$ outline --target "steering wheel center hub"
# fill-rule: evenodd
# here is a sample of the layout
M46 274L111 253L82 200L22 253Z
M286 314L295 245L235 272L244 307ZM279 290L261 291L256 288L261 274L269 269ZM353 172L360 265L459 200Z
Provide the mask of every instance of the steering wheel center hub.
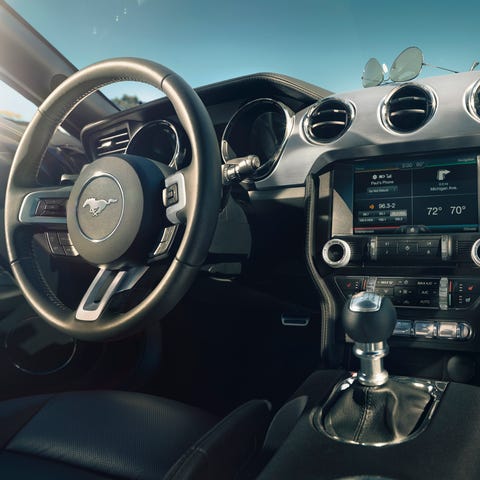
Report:
M141 157L126 155L102 157L83 169L72 190L67 208L67 223L72 242L82 257L94 264L115 267L142 263L153 246L165 221L165 212L161 199L161 193L164 186L164 176L160 169L151 161Z
M101 242L107 239L115 233L122 220L124 211L124 195L122 187L118 180L114 176L105 173L92 178L84 185L79 198L76 211L78 224L81 232L85 237L93 242Z

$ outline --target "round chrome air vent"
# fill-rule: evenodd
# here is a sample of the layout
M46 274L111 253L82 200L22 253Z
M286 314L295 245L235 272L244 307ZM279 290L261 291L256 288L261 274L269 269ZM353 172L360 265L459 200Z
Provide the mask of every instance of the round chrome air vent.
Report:
M432 90L424 86L413 84L407 84L394 89L384 101L382 105L381 112L382 119L386 127L395 132L404 134L413 132L419 129L427 123L434 114L436 107L436 99Z
M181 128L176 126L170 122L165 120L156 120L148 123L141 127L132 137L126 149L126 153L142 156L177 169L182 168L187 155L188 145L186 136Z
M314 143L320 144L331 142L341 137L349 128L354 117L354 110L351 104L338 99L330 98L322 100L314 105L307 113L304 118L303 125L305 136Z
M467 108L469 112L477 121L480 120L480 79L473 86L467 94Z

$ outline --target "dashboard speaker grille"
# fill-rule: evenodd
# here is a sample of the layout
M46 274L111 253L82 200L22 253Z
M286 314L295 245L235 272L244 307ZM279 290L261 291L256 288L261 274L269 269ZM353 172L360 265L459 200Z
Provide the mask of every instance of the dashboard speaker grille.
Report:
M455 248L454 252L456 257L461 258L469 259L471 255L471 251L473 244L475 240L457 240L455 243Z
M435 105L434 97L432 93L423 87L416 85L406 85L398 88L391 94L385 103L384 114L384 119L388 127L397 132L402 133L409 133L417 130L427 123L434 113Z
M350 247L351 251L351 256L352 260L357 261L361 259L363 255L364 249L364 243L361 241L357 241L349 239L347 242Z
M343 135L349 127L353 118L353 110L350 105L342 101L335 99L326 99L318 103L307 113L304 123L304 130L307 137L315 143L326 143L337 139Z
M129 129L126 127L110 132L104 135L97 139L96 144L95 151L97 157L103 156L115 153L125 153L127 147L130 140Z

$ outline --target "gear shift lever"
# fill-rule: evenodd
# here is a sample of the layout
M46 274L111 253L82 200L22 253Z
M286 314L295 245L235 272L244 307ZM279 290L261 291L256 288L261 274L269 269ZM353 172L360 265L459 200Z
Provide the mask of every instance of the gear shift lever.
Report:
M346 389L341 389L335 393L324 413L323 424L326 432L333 437L344 441L365 444L385 444L403 441L415 430L418 423L423 417L431 398L429 392L394 378L389 379L388 373L383 366L383 358L388 354L389 348L386 342L393 332L396 322L396 312L390 300L371 292L361 292L352 296L347 302L343 311L343 324L345 331L355 343L353 352L360 360L361 366L355 381Z
M381 386L388 382L388 373L383 367L383 358L390 352L386 340L392 335L396 322L396 310L388 297L382 297L372 292L359 292L351 297L344 307L343 316L343 323L345 331L355 342L353 353L360 359L361 365L357 378L362 385L369 386Z

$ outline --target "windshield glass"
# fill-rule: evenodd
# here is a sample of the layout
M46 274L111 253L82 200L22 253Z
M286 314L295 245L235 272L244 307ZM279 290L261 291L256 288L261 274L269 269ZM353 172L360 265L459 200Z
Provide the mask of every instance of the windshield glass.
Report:
M361 77L365 62L372 57L390 66L396 56L408 46L417 45L423 50L426 63L465 72L480 55L474 37L480 4L469 2L420 2L406 1L401 4L381 1L359 2L355 0L265 0L242 2L219 0L85 0L81 1L51 0L8 0L9 4L76 66L81 68L99 60L121 56L133 56L145 58L164 64L181 75L194 87L262 71L271 71L296 77L336 92L362 88ZM144 102L159 96L157 91L147 86L118 84L106 90L108 97L120 100L126 95L126 106L138 100ZM427 65L422 72L422 76L446 74Z

